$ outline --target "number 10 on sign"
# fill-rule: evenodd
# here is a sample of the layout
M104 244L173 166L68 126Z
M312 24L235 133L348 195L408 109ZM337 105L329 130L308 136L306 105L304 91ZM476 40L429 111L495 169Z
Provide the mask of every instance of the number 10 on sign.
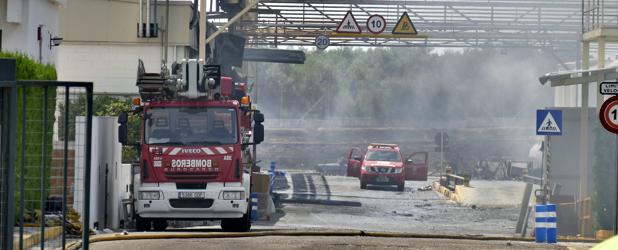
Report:
M379 34L383 32L385 30L386 26L386 20L380 15L371 15L367 20L367 27L368 31L374 34Z

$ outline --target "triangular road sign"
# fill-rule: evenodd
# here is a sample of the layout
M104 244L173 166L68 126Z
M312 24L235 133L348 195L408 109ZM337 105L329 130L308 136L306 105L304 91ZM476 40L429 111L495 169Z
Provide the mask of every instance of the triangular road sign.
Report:
M543 120L541 124L538 128L537 131L540 133L560 133L561 131L558 124L551 113L552 112L547 112L547 115Z
M340 23L336 30L336 32L341 33L361 33L361 30L351 11L348 11Z
M392 34L399 34L416 35L417 31L406 11L402 15L395 26L392 31Z

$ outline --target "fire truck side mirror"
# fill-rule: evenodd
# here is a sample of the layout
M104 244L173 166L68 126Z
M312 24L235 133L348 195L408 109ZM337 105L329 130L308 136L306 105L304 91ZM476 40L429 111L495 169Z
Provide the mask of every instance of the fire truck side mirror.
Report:
M261 143L264 139L264 126L260 123L255 123L254 128L253 140L254 144L257 144Z
M126 145L128 140L128 130L127 126L128 118L128 114L125 112L121 112L118 118L118 122L120 125L118 128L118 140L120 144Z
M253 118L256 123L260 123L264 122L264 117L263 113L257 112L255 114L254 112Z

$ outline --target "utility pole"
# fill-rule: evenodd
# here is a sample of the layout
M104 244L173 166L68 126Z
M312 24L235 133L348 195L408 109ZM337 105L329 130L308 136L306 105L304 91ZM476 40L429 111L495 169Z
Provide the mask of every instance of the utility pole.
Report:
M39 63L43 63L42 58L42 50L43 32L43 28L44 24L43 26L42 24L37 27L37 36L39 51L38 55L38 59Z
M446 168L445 168L443 160L444 150L444 131L441 131L440 134L440 142L441 140L440 147L440 163L442 170L443 173L445 173Z
M198 46L199 56L199 60L203 60L204 63L206 63L206 49L207 27L207 19L206 4L206 0L200 0L199 9L200 7L199 29L199 36L198 40L199 42Z

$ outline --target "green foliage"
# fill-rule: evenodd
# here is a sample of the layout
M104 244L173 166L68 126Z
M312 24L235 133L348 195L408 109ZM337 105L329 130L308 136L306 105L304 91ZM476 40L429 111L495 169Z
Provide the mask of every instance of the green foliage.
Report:
M422 48L357 49L342 48L323 51L307 51L305 65L275 64L259 63L258 86L260 94L257 98L260 108L268 117L293 119L302 117L320 119L332 117L367 118L396 122L407 121L444 121L456 117L468 119L476 119L484 117L519 116L532 120L533 113L527 111L551 104L551 89L540 85L537 77L553 69L557 63L548 60L548 56L533 50L510 50L507 54L494 50L484 50L434 51Z
M93 116L118 116L123 111L130 111L132 107L131 100L130 98L122 97L118 97L102 94L104 95L98 95L93 98ZM69 107L69 115L68 120L69 128L69 140L71 141L75 140L75 117L85 115L86 99L85 95L80 95L79 97L71 101ZM140 141L140 125L139 118L135 115L130 115L128 124L129 128L129 141ZM136 154L134 148L124 147L122 157L124 162L132 162ZM62 121L59 125L59 138L64 141L64 124ZM64 108L64 104L59 104L60 114L60 121L64 120L65 113Z
M40 202L41 197L40 188L43 184L47 191L44 197L49 193L49 176L51 167L53 130L56 93L56 88L51 88L47 90L47 100L44 100L44 89L39 87L33 87L26 90L26 137L24 169L24 173L21 172L22 158L21 160L22 148L22 135L23 125L20 120L16 124L16 166L17 186L21 182L20 178L24 178L24 196L27 201L25 205L29 210L39 209L43 206ZM5 58L16 58L16 76L17 80L56 80L56 72L53 65L43 65L31 59L26 55L19 53L0 52L0 57ZM23 116L22 109L24 104L22 101L22 93L23 89L19 88L17 98L17 118L19 119ZM43 159L43 131L46 131L45 138L46 141L45 148L46 157ZM42 168L45 164L45 183L41 184ZM47 126L44 128L43 118L45 114L47 117ZM16 208L20 206L20 200L16 199ZM47 110L43 110L44 102L47 102ZM20 192L18 188L16 192L16 197L20 197Z
M16 80L56 80L57 76L56 71L54 66L49 64L41 64L31 59L25 54L17 52L0 52L0 58L15 58L16 62Z

